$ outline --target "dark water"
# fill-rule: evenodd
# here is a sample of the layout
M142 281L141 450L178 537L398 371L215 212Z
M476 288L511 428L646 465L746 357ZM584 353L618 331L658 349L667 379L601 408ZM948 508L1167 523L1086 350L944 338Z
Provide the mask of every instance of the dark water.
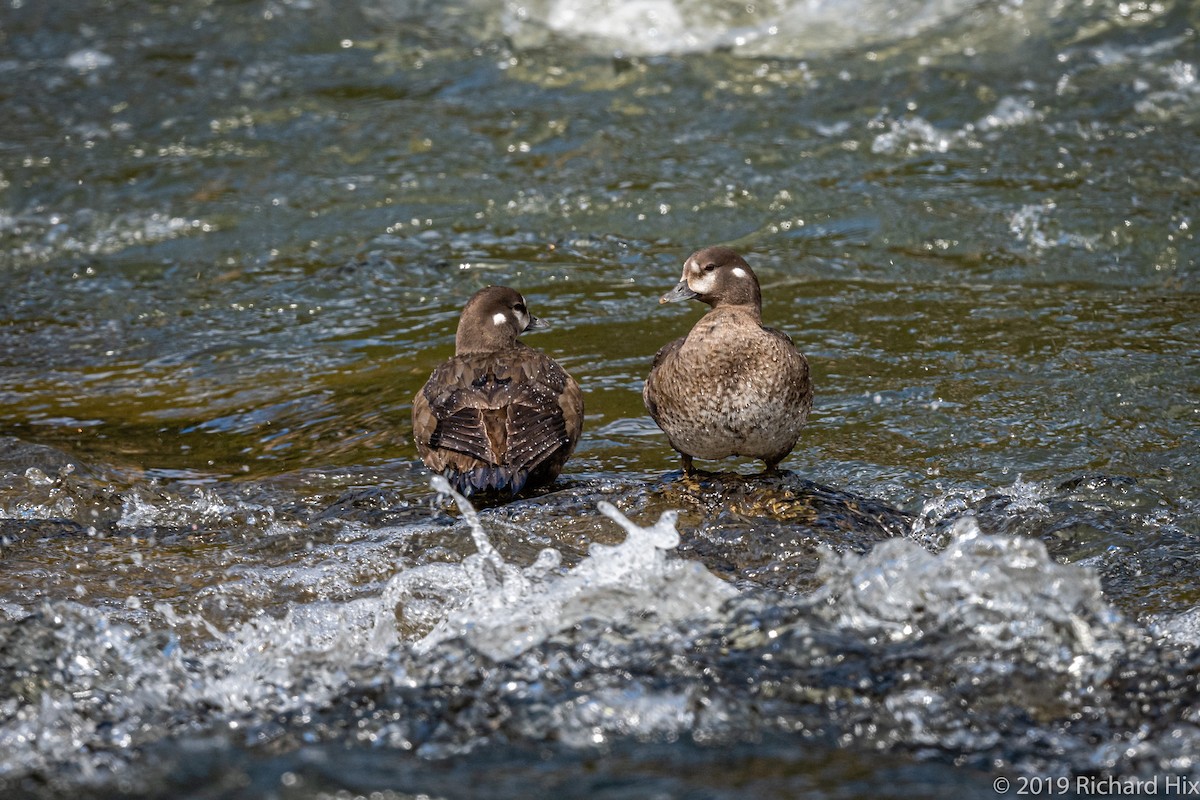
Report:
M1118 795L1110 781L1153 781L1160 796L1200 776L1200 276L1197 271L1200 14L1191 2L766 2L329 2L11 3L0 10L0 786L6 796L259 797L969 797L1000 794ZM410 442L409 398L451 348L460 305L486 283L513 284L554 328L529 340L554 355L584 386L588 415L579 451L551 492L481 512L478 528L436 496ZM690 482L641 405L640 388L654 350L692 325L701 309L656 306L692 249L721 241L743 250L763 281L767 321L791 334L813 362L817 404L783 478L755 478L751 463L721 465L731 473Z

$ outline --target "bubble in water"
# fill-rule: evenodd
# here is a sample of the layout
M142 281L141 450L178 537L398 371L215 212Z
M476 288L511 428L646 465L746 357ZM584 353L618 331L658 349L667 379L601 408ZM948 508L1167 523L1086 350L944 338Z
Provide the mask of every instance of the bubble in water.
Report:
M90 72L110 66L115 62L114 58L99 50L91 48L84 48L68 55L65 60L66 66L80 72Z

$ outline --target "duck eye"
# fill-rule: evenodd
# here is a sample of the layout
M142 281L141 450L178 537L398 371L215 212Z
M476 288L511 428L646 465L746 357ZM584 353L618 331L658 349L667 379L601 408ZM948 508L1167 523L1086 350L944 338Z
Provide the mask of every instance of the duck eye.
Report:
M717 269L717 265L714 263L708 263L704 268L705 272L712 272Z
M513 305L513 310L524 314L527 310L525 304L520 302Z

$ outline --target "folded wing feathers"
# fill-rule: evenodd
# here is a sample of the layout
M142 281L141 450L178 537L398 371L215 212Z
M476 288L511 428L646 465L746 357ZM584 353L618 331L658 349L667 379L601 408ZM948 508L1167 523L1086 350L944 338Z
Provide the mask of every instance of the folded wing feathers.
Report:
M540 364L524 365L516 371L488 360L456 359L440 369L454 369L454 380L440 384L449 389L427 398L438 422L428 444L431 449L441 451L446 473L461 492L510 488L515 493L520 491L530 473L570 441L563 413L557 402L569 379L559 366L548 359Z
M569 441L562 412L556 407L552 410L542 410L525 406L512 406L510 410L508 424L509 437L508 460L512 466L526 472L532 471L554 452Z
M487 437L482 415L479 409L467 407L439 419L429 444L431 448L452 450L483 460L491 460L491 450Z

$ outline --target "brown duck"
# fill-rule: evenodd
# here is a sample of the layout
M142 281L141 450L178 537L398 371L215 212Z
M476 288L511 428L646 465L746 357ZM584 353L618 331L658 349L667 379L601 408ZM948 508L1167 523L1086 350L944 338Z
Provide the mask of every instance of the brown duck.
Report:
M726 247L711 247L692 254L685 263L679 284L660 298L660 304L694 298L712 307L685 336L666 345L656 354L642 394L648 412L681 455L685 474L693 472L693 459L720 459L736 455L763 460L769 473L793 450L811 408L813 397L807 360L787 335L761 324L761 290L756 276L742 256Z
M527 330L549 327L529 313L523 296L509 287L489 286L476 293L463 309L457 330L455 356L436 368L413 400L412 416L415 444L424 463L433 471L442 474L463 494L507 490L514 495L552 483L561 471L580 437L583 418L582 393L576 381L551 358L517 340Z

